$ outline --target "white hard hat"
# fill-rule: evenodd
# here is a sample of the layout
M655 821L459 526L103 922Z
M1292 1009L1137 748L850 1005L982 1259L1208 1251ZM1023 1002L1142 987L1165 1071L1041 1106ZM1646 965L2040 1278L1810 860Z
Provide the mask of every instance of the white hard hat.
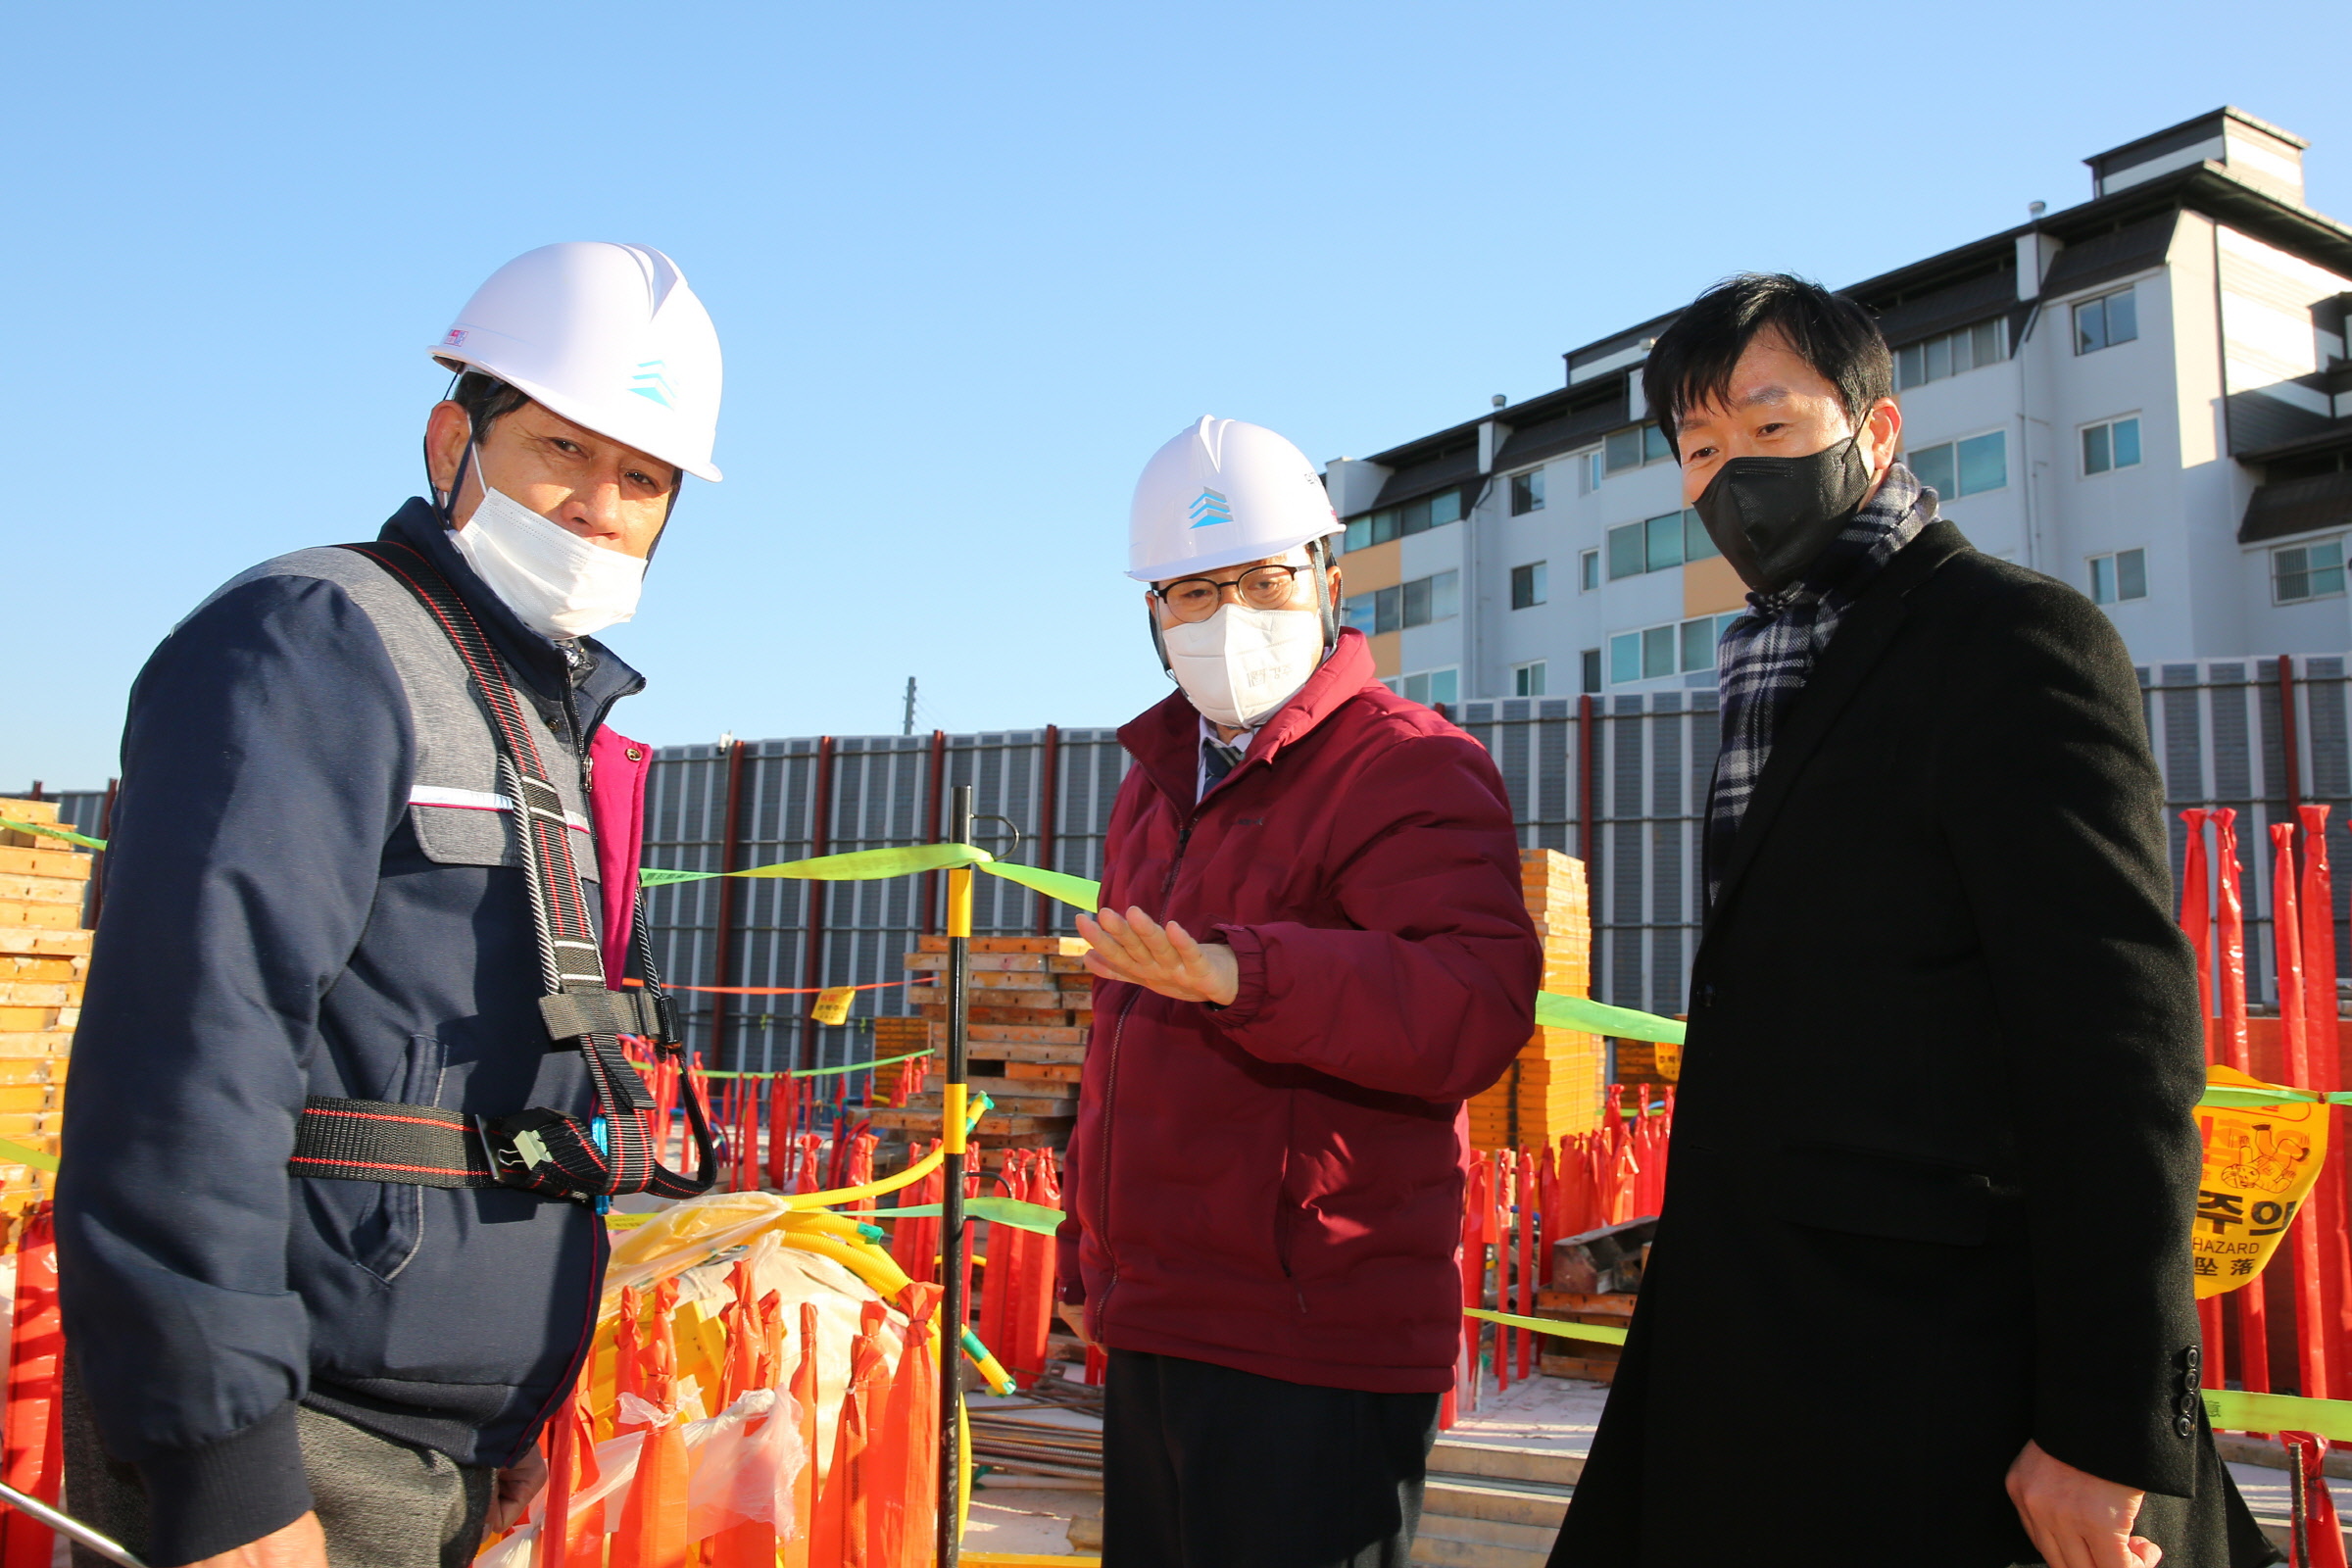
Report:
M1147 583L1286 554L1311 540L1344 531L1315 467L1297 447L1270 429L1242 421L1205 416L1167 443L1150 460L1136 488L1131 509L1129 577Z
M447 369L475 369L508 383L564 418L712 482L722 477L710 461L722 377L720 349L710 318L673 262L657 249L605 242L566 242L534 249L503 266L475 291L442 339L428 351Z

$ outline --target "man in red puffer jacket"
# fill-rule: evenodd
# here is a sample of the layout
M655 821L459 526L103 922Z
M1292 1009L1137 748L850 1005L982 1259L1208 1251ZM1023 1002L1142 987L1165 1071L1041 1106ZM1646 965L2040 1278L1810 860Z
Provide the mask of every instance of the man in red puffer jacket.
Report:
M1504 788L1485 750L1443 718L1381 685L1361 632L1337 628L1338 574L1323 541L1340 529L1312 465L1276 433L1237 421L1203 419L1155 455L1137 489L1129 575L1149 583L1154 639L1181 689L1119 732L1137 764L1121 787L1106 840L1102 913L1077 923L1092 944L1096 1017L1066 1182L1059 1281L1066 1314L1108 1352L1104 1568L1401 1568L1409 1554L1441 1394L1451 1385L1461 1330L1458 1250L1467 1136L1462 1102L1497 1080L1530 1034L1542 951L1520 898L1516 841Z

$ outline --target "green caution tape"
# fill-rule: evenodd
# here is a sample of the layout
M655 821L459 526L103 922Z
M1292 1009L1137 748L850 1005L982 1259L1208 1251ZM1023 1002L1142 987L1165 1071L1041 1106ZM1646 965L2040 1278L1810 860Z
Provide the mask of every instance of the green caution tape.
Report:
M962 1208L966 1216L1045 1235L1054 1235L1065 1217L1060 1210L999 1196L979 1196L966 1199ZM944 1210L939 1203L873 1210L862 1218L885 1220L941 1216Z
M1098 882L1068 874L1010 862L989 860L976 862L979 869L989 874L1023 885L1091 914L1100 908L1101 886Z
M1464 1308L1464 1316L1561 1338L1579 1339L1622 1346L1627 1340L1627 1330L1596 1325L1569 1322L1556 1319L1531 1317L1481 1308Z
M13 1160L53 1174L59 1171L59 1164L56 1156L5 1139L0 1139L0 1159Z
M2199 1391L2211 1425L2228 1430L2274 1433L2287 1431L2315 1433L2333 1442L2352 1442L2352 1401L2224 1390Z
M640 887L653 887L723 877L761 879L857 880L879 879L967 865L990 858L986 852L968 845L937 844L859 851L725 872L693 871L648 868L639 870Z
M2311 1102L2352 1105L2352 1093L2313 1091L2278 1085L2254 1087L2239 1085L2209 1085L2198 1102L2204 1105L2230 1107L2257 1107L2284 1103Z
M1101 883L1048 869L999 860L975 845L936 844L854 852L725 872L640 868L640 887L651 888L723 877L759 879L870 880L969 866L1027 887L1090 913L1100 906ZM1575 996L1539 991L1535 1010L1535 1023L1619 1038L1681 1045L1686 1041L1686 1023ZM2352 1104L2352 1092L2329 1093L2276 1086L2261 1088L2209 1087L2199 1103L2220 1106L2254 1106L2286 1102ZM60 828L0 818L0 826L63 839L94 850L105 850L106 842ZM793 1076L815 1076L865 1069L881 1062L796 1072ZM740 1076L713 1072L706 1076Z
M867 1070L934 1054L933 1050L926 1050L839 1066L775 1072L744 1070L698 1069L701 1077L713 1079L763 1078L782 1076L801 1078L846 1074Z
M1099 906L1100 883L1052 870L998 860L986 851L969 845L938 844L854 852L724 872L640 868L639 886L649 888L725 877L755 879L871 880L970 866L1015 882L1091 913Z
M1686 1023L1567 995L1540 992L1537 997L1536 1023L1541 1026L1571 1028L1594 1034L1680 1045L1685 1041Z
M94 851L104 851L107 847L106 841L90 837L53 825L19 821L14 819L0 818L0 827L64 840Z

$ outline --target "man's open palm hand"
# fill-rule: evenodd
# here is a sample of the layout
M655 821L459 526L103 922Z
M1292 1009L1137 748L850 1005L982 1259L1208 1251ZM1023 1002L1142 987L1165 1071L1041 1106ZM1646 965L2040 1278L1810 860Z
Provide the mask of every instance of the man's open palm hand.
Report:
M1174 920L1161 927L1138 907L1131 906L1123 915L1106 907L1092 917L1080 913L1075 924L1093 948L1085 956L1090 972L1102 978L1135 984L1179 1001L1231 1004L1238 991L1238 962L1230 947L1222 943L1200 944Z

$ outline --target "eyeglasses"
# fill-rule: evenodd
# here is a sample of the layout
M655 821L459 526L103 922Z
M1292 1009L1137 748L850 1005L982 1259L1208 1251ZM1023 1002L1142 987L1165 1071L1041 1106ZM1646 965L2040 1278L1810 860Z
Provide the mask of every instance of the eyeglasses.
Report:
M1295 594L1296 576L1309 566L1276 564L1252 567L1236 578L1222 581L1202 576L1182 578L1152 590L1180 621L1197 622L1213 616L1222 602L1224 589L1235 589L1239 602L1254 610L1288 609Z

